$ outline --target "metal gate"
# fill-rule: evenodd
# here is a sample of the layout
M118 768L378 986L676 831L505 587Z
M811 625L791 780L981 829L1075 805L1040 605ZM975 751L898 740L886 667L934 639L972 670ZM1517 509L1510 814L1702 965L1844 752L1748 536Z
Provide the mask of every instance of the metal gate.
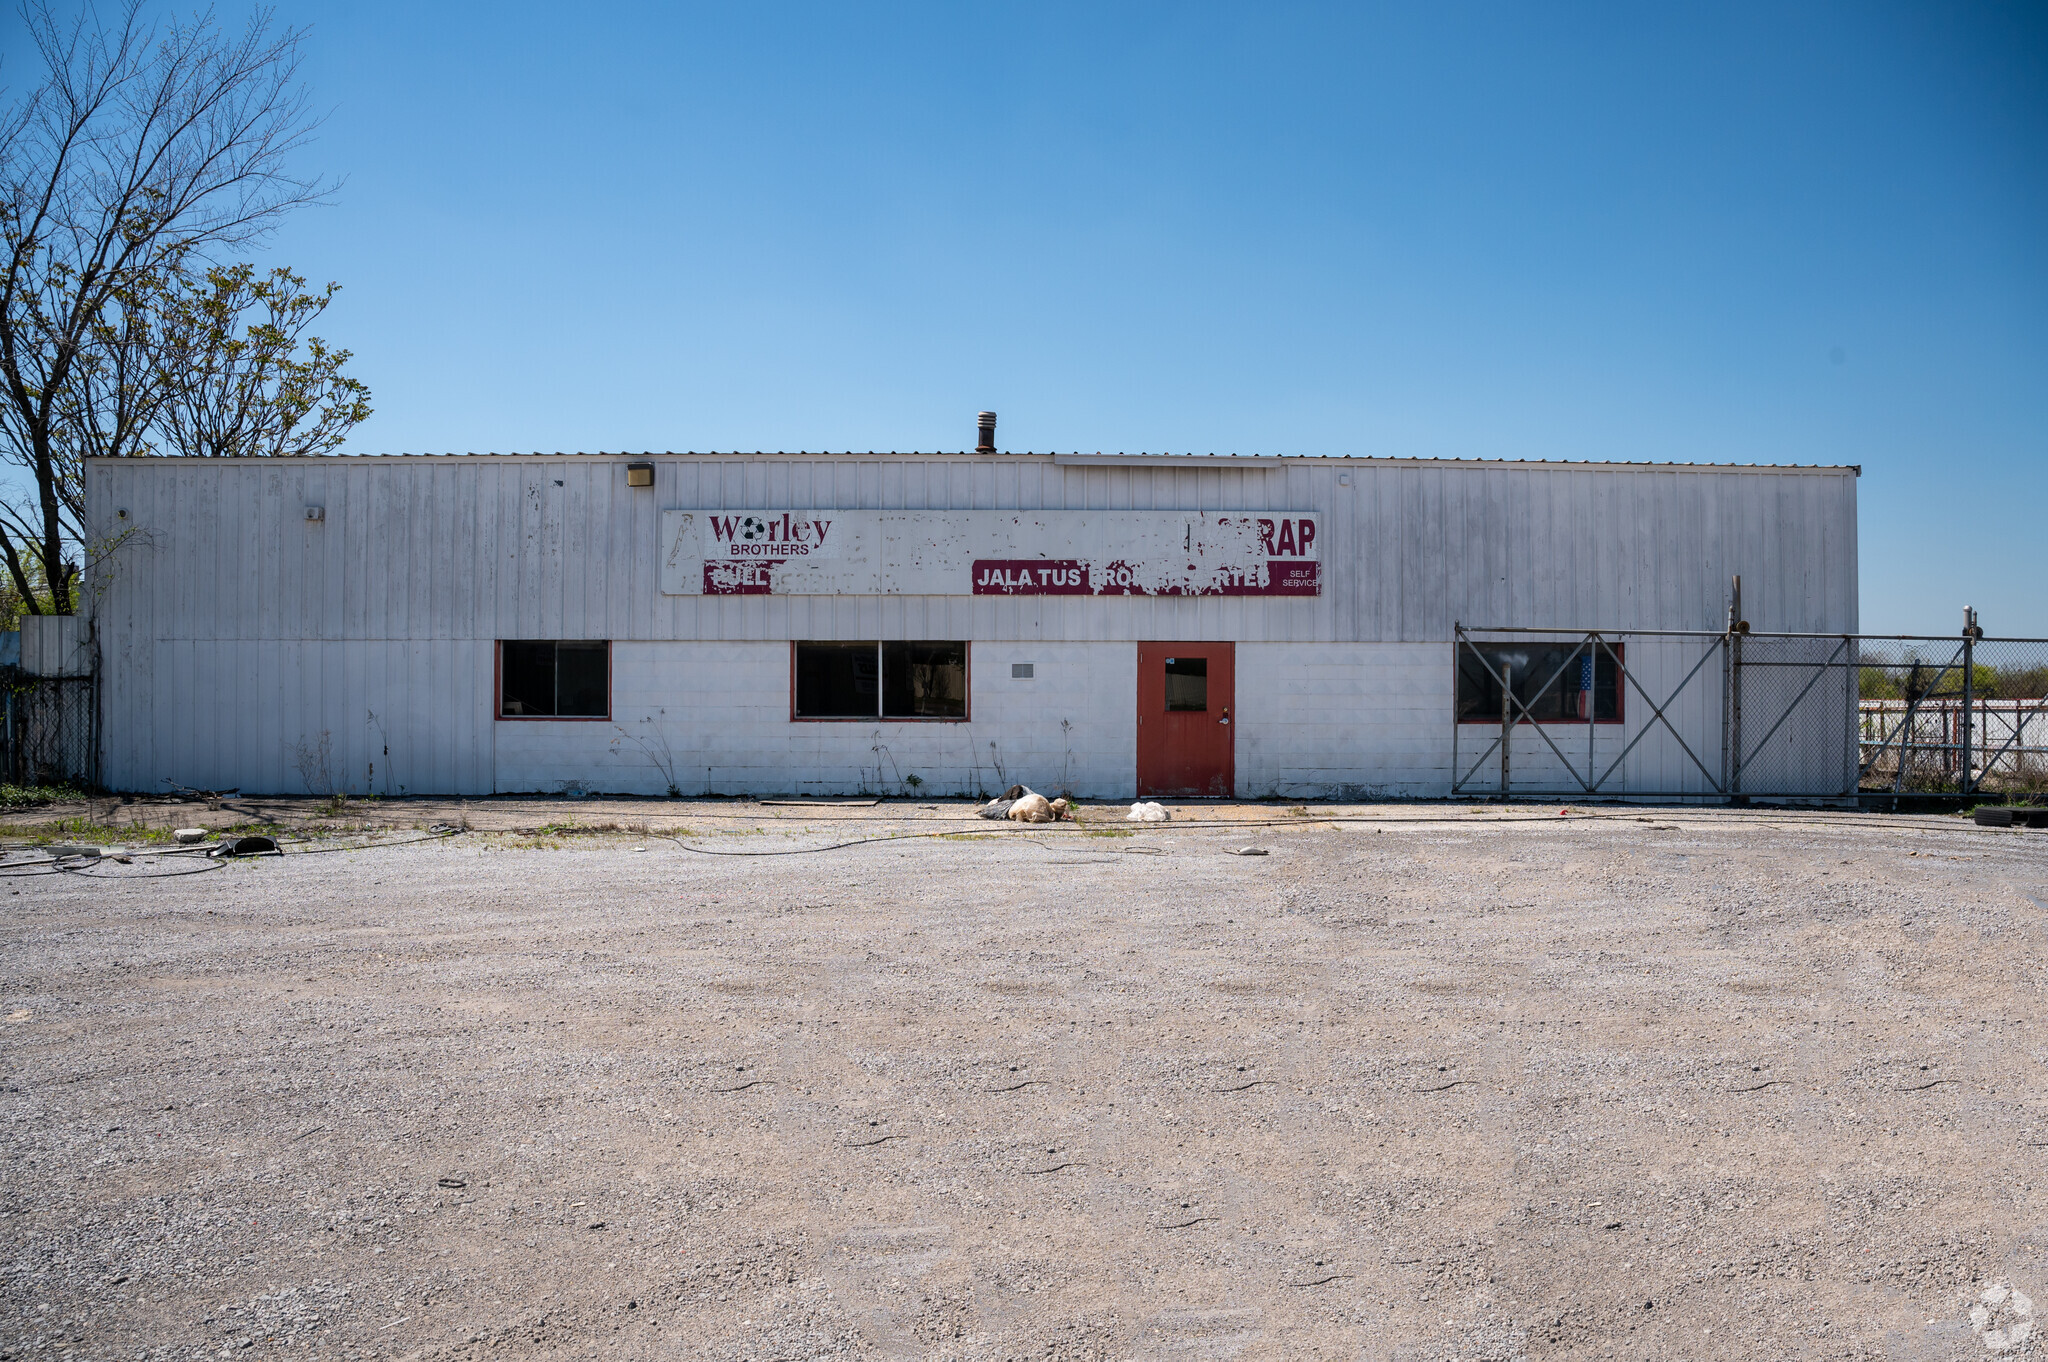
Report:
M1961 638L1751 632L1739 624L1723 632L1455 627L1452 795L1733 799L1754 796L1845 800L1868 792L2048 794L2048 640L1983 638L1973 623Z

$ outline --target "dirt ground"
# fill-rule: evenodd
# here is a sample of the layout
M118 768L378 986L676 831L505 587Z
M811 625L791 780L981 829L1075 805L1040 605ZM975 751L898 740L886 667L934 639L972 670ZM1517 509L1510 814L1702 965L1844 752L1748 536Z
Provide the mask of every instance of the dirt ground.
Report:
M285 856L222 864L155 852L60 872L16 848L0 871L0 1358L803 1358L1934 1359L2037 1355L2033 1305L2048 1313L2047 833L1980 830L1958 820L1792 812L1209 806L1133 834L1107 810L1080 827L1016 829L969 820L958 803L825 807L540 800L356 808L340 819L299 805L99 805L93 821L384 825L372 837L287 843Z

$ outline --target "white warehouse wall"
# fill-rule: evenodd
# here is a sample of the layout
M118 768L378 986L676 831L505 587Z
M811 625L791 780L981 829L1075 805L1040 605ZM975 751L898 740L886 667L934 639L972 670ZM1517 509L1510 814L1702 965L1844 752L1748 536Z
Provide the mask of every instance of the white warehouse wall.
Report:
M654 455L654 488L628 489L622 455L87 461L87 524L110 549L91 568L92 645L103 680L103 779L116 789L161 790L165 783L292 794L320 787L397 795L592 788L662 793L669 780L640 744L666 749L686 793L900 789L913 772L935 793L1000 787L998 775L1119 798L1135 787L1135 639L1233 640L1237 646L1236 786L1241 795L1452 794L1452 625L1720 630L1731 573L1741 573L1754 628L1849 633L1856 629L1856 470L1398 460L1113 458L1033 455ZM658 589L658 517L668 507L1312 511L1323 517L1324 590L1318 597L663 596ZM968 639L974 647L973 722L964 725L792 724L787 717L789 639ZM493 720L495 639L610 639L614 648L616 725ZM1623 753L1631 789L1700 790L1706 779L1632 695L1626 724L1594 732L1595 755ZM1669 712L1701 760L1718 766L1719 674L1711 665ZM1834 790L1840 753L1807 749L1789 725L1767 754L1769 770L1815 771L1814 790ZM1685 645L1636 642L1631 663L1661 701ZM1571 783L1540 732L1516 735L1515 772ZM1457 730L1461 768L1477 761L1483 725ZM1033 682L1011 683L1010 661L1037 663Z
M1240 644L1236 649L1237 738L1235 756L1237 793L1251 797L1358 799L1441 795L1448 789L1451 679L1449 644Z
M611 721L494 720L492 640L471 640L438 644L176 643L138 651L108 679L108 710L126 717L106 749L108 784L119 789L161 789L164 770L183 785L271 794L472 794L582 791L663 795L672 781L684 794L972 794L1016 781L1096 799L1127 799L1135 789L1136 643L973 642L971 722L793 722L789 717L790 651L787 642L615 642ZM1236 649L1235 786L1240 797L1323 798L1441 797L1451 793L1454 756L1468 796L1490 794L1497 782L1496 725L1460 725L1453 751L1451 646L1444 644L1239 644ZM1712 661L1670 699L1709 641L1634 641L1627 662L1639 685L1625 697L1626 723L1594 727L1591 759L1602 773L1620 758L1628 789L1664 793L1706 792L1710 771L1718 771L1721 674ZM1511 758L1517 787L1570 791L1588 759L1583 725L1519 726ZM1841 788L1847 751L1799 752L1789 732L1773 742L1819 793ZM1646 694L1660 704L1685 743L1658 721ZM1033 663L1034 678L1011 677L1016 662Z
M117 650L102 646L104 724L102 781L112 789L162 793L168 781L196 788L278 794L479 794L492 790L491 724L494 648L493 641L129 641Z
M1093 798L1124 798L1134 788L1136 645L980 642L972 645L970 722L792 721L789 715L790 649L788 643L618 643L613 646L613 722L502 721L493 724L498 792L553 792L570 787L659 796L672 781L685 794L991 794L1016 781ZM1012 679L1013 662L1033 662L1034 678Z

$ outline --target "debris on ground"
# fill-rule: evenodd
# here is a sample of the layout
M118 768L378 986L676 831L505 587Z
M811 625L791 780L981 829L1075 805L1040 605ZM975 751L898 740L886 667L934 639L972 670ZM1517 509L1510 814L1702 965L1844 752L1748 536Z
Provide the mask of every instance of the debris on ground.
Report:
M1022 785L1013 785L978 810L978 816L986 819L997 820L1006 819L1011 805L1028 791Z
M208 854L216 858L276 853L280 850L274 838L261 835L248 835L237 837L222 837L220 845Z
M1056 817L1051 804L1043 795L1028 792L1010 806L1006 816L1011 821L1037 823L1055 822Z
M1973 820L1977 826L2010 828L2017 827L2048 828L2048 808L2031 808L2024 806L2005 806L2001 807L1979 807L1974 811Z
M180 844L196 844L205 840L208 834L208 830L204 828L180 828L173 831L173 838Z
M1171 815L1165 807L1157 802L1140 801L1133 804L1127 816L1127 821L1161 823L1170 821Z
M1063 797L1051 801L1050 808L1056 821L1072 819L1074 805L1070 799Z

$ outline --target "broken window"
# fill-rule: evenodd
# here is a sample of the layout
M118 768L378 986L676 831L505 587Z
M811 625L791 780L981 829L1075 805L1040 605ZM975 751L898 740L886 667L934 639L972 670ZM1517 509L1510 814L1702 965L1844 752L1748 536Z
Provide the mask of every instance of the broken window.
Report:
M1561 643L1464 643L1458 644L1457 711L1460 722L1500 722L1502 711L1501 678L1505 677L1517 702L1511 715L1515 722L1564 723L1585 722L1590 714L1596 722L1619 722L1622 718L1618 657L1624 645Z
M967 714L967 646L965 642L890 642L882 644L883 716L890 718L965 718Z
M609 718L609 642L508 640L500 643L498 713L500 718Z
M1207 661L1206 657L1170 658L1165 659L1165 707L1168 712L1179 711L1203 712L1207 710Z
M885 718L895 720L968 718L968 644L963 641L799 642L794 644L794 719Z

